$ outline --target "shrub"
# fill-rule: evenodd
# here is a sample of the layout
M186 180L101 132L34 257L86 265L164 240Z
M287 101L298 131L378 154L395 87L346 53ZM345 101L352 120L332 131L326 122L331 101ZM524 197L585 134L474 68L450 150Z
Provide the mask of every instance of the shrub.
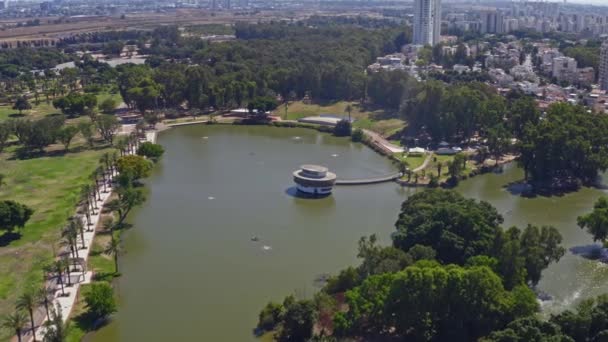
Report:
M353 142L361 142L364 138L364 134L363 132L359 127L352 132L351 138Z

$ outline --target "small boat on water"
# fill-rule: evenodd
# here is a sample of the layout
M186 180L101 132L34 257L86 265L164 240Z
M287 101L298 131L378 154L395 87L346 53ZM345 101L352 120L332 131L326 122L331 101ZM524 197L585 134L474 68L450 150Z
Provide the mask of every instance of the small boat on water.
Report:
M260 241L259 240L259 239L257 236L253 236L251 239L251 241L256 242Z

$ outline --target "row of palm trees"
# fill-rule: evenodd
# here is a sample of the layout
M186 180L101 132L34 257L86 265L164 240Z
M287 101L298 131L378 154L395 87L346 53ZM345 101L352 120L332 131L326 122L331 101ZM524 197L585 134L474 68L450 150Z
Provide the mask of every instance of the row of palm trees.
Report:
M44 307L46 315L50 320L53 309L52 305L53 299L53 289L46 286L46 280L56 278L61 290L61 296L69 295L64 289L73 285L70 272L79 268L84 279L85 270L84 259L80 258L79 251L87 248L84 234L85 230L90 232L93 228L92 215L96 215L100 209L98 203L101 199L101 193L107 193L112 186L111 182L116 173L116 162L120 156L135 153L138 143L138 136L130 135L125 139L117 142L118 152L103 154L100 160L100 164L90 176L91 183L83 185L81 189L80 207L77 215L70 218L61 233L62 238L60 245L66 248L64 254L43 267L43 273L44 285L39 288L30 288L23 292L17 299L14 312L5 316L0 325L4 328L13 331L21 342L25 327L29 324L34 341L36 341L36 329L34 317L34 312L40 307ZM112 240L103 252L114 256L115 266L118 273L118 253L120 249L119 241L112 236ZM108 221L103 224L108 226ZM114 224L110 222L112 229Z

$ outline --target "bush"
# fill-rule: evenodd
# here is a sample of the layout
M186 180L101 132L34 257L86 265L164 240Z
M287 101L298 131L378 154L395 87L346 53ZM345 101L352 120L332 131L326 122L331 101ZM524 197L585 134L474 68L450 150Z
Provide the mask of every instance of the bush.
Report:
M98 282L92 284L89 290L84 293L84 299L90 313L97 318L103 318L117 311L117 307L113 290L109 283L105 282Z
M333 129L334 135L339 136L350 136L351 134L351 122L345 119L339 121Z
M152 143L150 142L144 142L144 143L140 145L137 151L137 155L146 157L156 162L163 155L164 151L163 147L161 145Z
M364 138L364 134L363 132L359 127L352 132L351 138L353 142L361 142Z

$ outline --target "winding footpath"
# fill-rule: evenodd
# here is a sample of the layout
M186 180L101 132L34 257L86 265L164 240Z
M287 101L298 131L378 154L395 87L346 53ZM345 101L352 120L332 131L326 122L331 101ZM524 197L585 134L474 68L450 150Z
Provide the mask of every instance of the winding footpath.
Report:
M55 275L44 284L50 294L51 292L53 299L49 306L60 306L64 324L69 319L72 310L77 301L81 285L91 283L93 276L93 272L87 270L83 275L83 271L72 271L68 274L64 274L62 279L64 284L65 295L62 294L62 288ZM97 198L95 203L96 213L91 215L91 225L87 227L85 222L83 222L87 228L84 232L85 247L78 250L80 258L83 259L84 265L87 265L88 259L104 206L113 193L112 181L118 174L112 174L107 184L106 182L107 191L100 191L100 198ZM34 318L36 329L36 341L43 341L45 330L44 324L48 318L44 307L40 307L35 310ZM22 336L23 342L29 342L34 340L31 329L24 329ZM139 142L156 142L156 131L146 132L145 139ZM68 276L72 284L71 288L67 286L68 280ZM11 341L18 341L15 335ZM67 250L63 255L70 254Z

